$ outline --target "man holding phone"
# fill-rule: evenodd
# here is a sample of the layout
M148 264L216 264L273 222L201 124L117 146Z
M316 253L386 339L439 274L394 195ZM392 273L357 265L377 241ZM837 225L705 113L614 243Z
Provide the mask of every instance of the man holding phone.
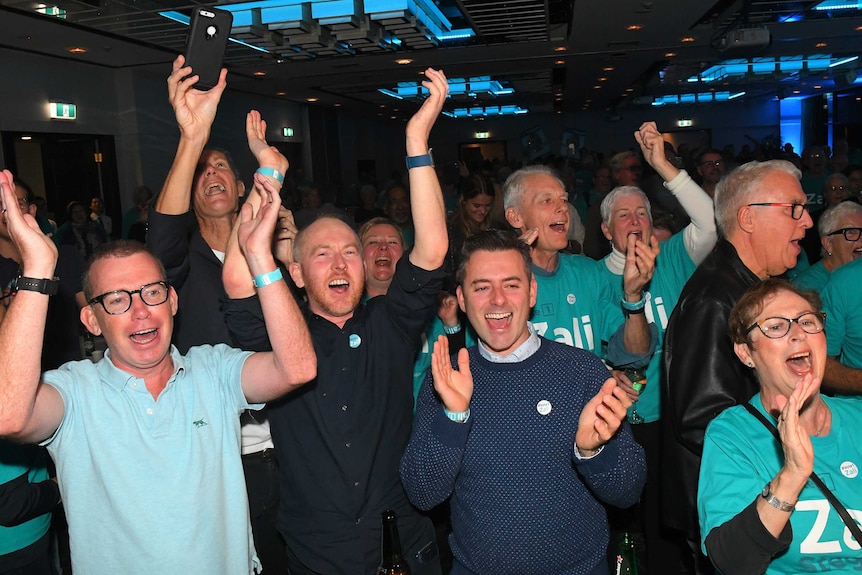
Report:
M193 89L200 78L186 65L184 55L174 61L168 81L169 98L180 130L180 137L174 162L160 194L151 205L147 245L163 262L171 285L179 295L179 311L176 317L173 342L182 354L195 345L233 343L224 322L221 300L225 298L221 277L225 251L237 213L239 199L246 190L234 168L229 154L224 150L205 149L220 99L226 87L226 70L222 69L215 86L207 92ZM264 412L245 411L241 418L241 449L255 546L263 564L271 572L284 572L286 568L282 541L275 527L275 513L278 503L279 474L268 423ZM250 141L258 147L260 164L281 175L288 168L286 158L262 143Z

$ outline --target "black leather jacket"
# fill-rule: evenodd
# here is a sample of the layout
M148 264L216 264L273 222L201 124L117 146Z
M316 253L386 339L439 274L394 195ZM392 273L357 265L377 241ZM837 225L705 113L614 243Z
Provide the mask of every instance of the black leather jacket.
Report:
M688 532L697 532L697 486L705 431L708 423L726 408L747 401L758 392L759 386L753 372L737 358L727 332L729 315L733 306L746 289L761 280L742 263L733 244L721 238L712 253L704 260L688 281L670 318L665 337L664 366L667 375L662 392L662 467L666 472L662 473L663 517L668 526Z

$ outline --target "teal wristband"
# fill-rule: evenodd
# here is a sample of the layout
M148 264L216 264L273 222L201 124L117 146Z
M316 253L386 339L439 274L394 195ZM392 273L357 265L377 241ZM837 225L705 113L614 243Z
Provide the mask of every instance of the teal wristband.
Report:
M460 332L462 328L460 321L459 323L453 326L443 326L443 329L446 335L454 335Z
M470 415L470 411L469 406L466 411L460 412L452 412L443 407L444 413L450 420L458 423L462 423L466 422Z
M280 183L284 183L284 174L281 173L273 168L269 167L261 167L256 170L256 173L274 178Z
M253 281L254 287L261 288L283 279L283 276L280 268L276 268L274 271L267 273L254 276Z
M631 312L639 311L644 309L646 302L646 296L645 292L642 292L640 301L634 302L629 302L623 297L621 301L621 304L624 310Z

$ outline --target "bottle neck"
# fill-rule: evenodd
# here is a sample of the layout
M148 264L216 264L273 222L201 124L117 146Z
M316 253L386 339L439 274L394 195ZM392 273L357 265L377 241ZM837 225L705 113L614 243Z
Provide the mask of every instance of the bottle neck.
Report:
M381 566L388 567L393 567L402 564L401 546L395 517L384 517L383 522L383 529L381 543Z

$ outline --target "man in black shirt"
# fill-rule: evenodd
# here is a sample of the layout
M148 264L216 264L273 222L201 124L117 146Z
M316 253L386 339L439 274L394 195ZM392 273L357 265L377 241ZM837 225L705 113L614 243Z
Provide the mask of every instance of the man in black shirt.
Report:
M360 241L353 230L337 218L323 217L300 232L296 239L290 273L296 284L306 289L309 303L304 310L318 359L318 376L303 392L291 394L268 408L272 433L283 476L278 526L286 541L291 575L337 574L374 574L380 559L381 511L396 510L403 550L413 575L440 574L432 524L409 504L399 478L399 462L412 428L412 366L423 331L433 313L444 274L441 270L448 246L444 202L429 153L428 136L449 91L444 74L429 68L425 84L431 94L407 125L406 136L412 208L416 233L414 249L400 260L387 296L359 305L365 282ZM225 289L232 299L226 311L227 323L238 342L247 349L266 345L266 335L249 277L242 278L227 261L224 269Z

